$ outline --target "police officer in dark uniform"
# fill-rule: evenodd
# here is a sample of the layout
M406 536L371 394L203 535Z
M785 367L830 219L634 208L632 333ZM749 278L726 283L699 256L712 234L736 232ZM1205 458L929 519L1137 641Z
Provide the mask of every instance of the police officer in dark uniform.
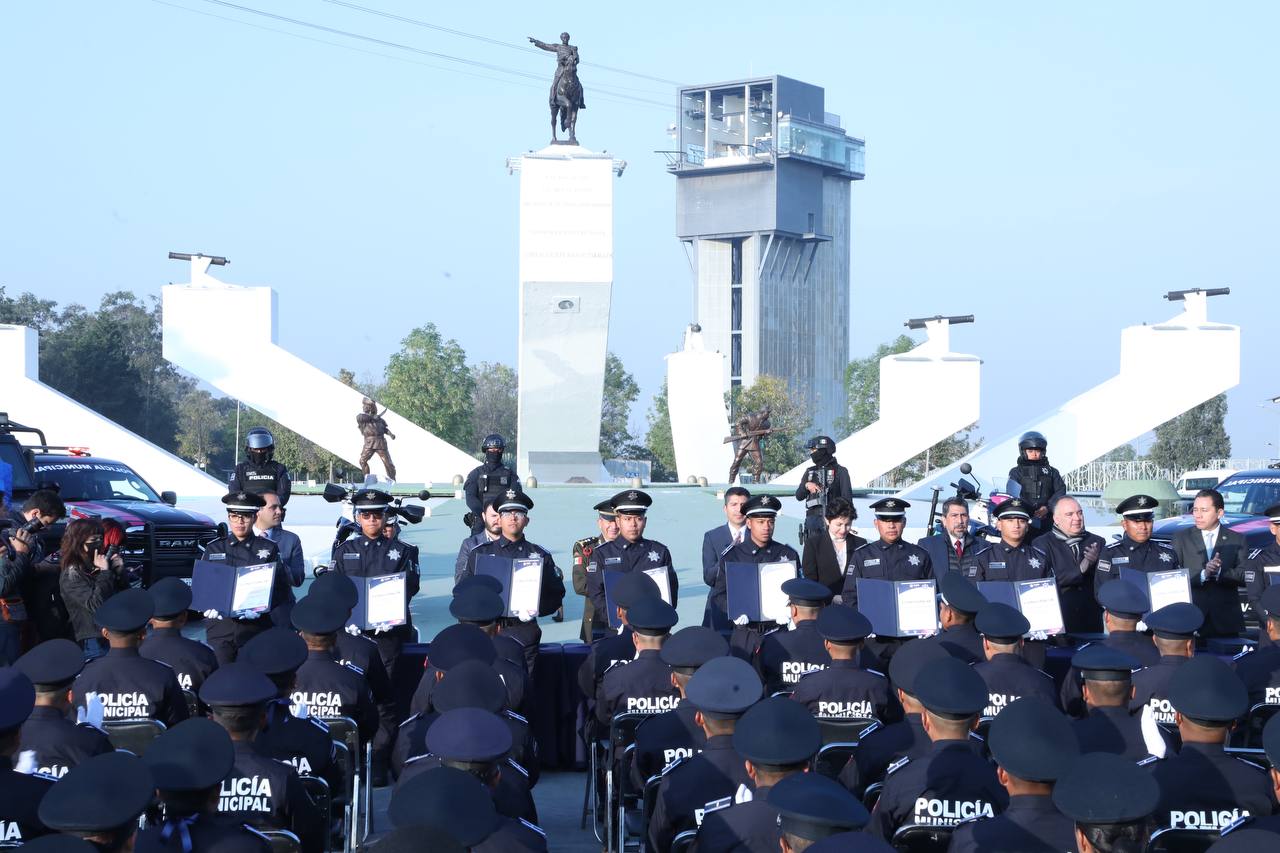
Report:
M987 687L988 703L983 712L983 716L996 717L1009 705L1020 697L1036 697L1053 707L1058 701L1052 678L1034 667L1022 655L1023 637L1030 629L1029 621L1017 609L1002 603L990 603L977 614L975 625L983 639L985 659L975 665L974 669L982 678Z
M802 850L817 853L888 853L893 849L884 843L859 830L869 822L870 816L859 801L842 788L819 774L809 773L789 776L769 790L768 802L777 811L781 850L786 853Z
M919 546L903 541L902 536L905 525L905 510L910 507L909 503L899 498L887 497L870 504L875 516L874 524L880 538L856 549L850 557L841 601L857 608L857 579L864 578L898 581L927 579L934 576L930 556Z
M270 679L248 663L235 662L221 666L206 680L200 691L200 699L212 709L211 718L226 730L234 743L235 761L231 772L221 783L218 812L263 830L288 829L300 838L303 853L317 853L325 848L326 818L304 791L295 768L267 755L255 742L265 722L267 704L277 698L277 689Z
M506 442L499 434L491 434L484 439L481 449L485 457L485 461L468 473L463 488L466 504L472 515L471 534L479 533L483 528L482 514L485 506L512 490L519 493L522 489L518 476L514 470L503 465L502 460Z
M1180 568L1176 553L1169 543L1151 540L1156 502L1153 497L1139 493L1126 499L1117 506L1117 513L1122 516L1121 525L1125 533L1119 540L1104 547L1095 572L1095 591L1101 603L1101 586L1121 577L1122 569L1132 569L1146 573L1176 569Z
M217 658L209 646L181 635L192 599L191 588L178 577L167 577L159 580L148 589L154 603L155 612L150 621L151 629L138 649L143 657L165 663L174 670L181 688L197 693L205 678L217 667Z
M747 773L754 787L751 798L740 802L731 795L705 804L704 818L698 830L696 848L701 853L726 853L730 851L758 851L768 853L780 849L779 811L770 800L771 790L789 778L805 775L810 761L822 745L822 735L816 720L803 708L781 697L772 697L758 703L747 711L739 721L733 736L734 751L745 760ZM843 797L849 795L835 783L827 780Z
M1259 631L1258 644L1260 648L1272 645L1276 640L1268 635L1265 629L1266 618L1259 605L1264 593L1271 585L1267 569L1280 567L1280 504L1266 509L1263 514L1269 521L1269 529L1274 539L1262 547L1249 549L1243 556L1241 567L1247 597L1254 617L1262 627Z
M83 652L76 642L60 638L45 641L22 656L14 664L14 668L27 676L35 687L35 706L26 722L22 724L19 752L34 752L36 772L59 779L70 769L88 758L114 750L105 732L87 723L77 724L70 719L72 683L84 667Z
M589 644L593 641L593 635L596 625L594 604L589 594L587 582L587 569L592 554L597 547L616 538L619 532L616 514L613 509L611 500L605 500L596 504L593 508L597 513L598 534L577 540L572 547L572 583L575 593L583 597L584 603L581 632L582 642ZM599 627L604 630L606 624Z
M789 598L790 630L775 630L762 637L754 661L764 683L767 693L793 689L803 675L823 669L830 665L831 659L825 647L825 641L817 629L817 618L833 597L829 588L819 582L802 578L793 578L782 583L782 590Z
M353 665L362 671L379 711L381 731L375 742L380 745L380 738L393 739L397 722L395 716L395 700L390 679L381 658L378 646L371 638L364 635L356 626L348 624L337 636L336 654L339 663ZM343 573L330 571L319 575L309 588L308 595L322 595L336 598L349 615L358 602L358 594L353 581Z
M796 492L796 500L805 502L806 514L803 528L805 540L825 533L824 515L827 505L835 498L841 498L852 504L853 492L847 468L838 464L834 455L836 444L829 436L819 435L810 439L807 445L812 463L804 472Z
M1244 651L1234 657L1234 668L1246 685L1251 705L1262 703L1280 706L1280 643L1275 642L1280 640L1280 586L1268 586L1262 594L1256 605L1260 617L1259 636L1268 636L1273 642L1269 645L1259 647L1251 651Z
M720 556L711 598L712 604L721 614L727 613L727 583L725 566L732 563L762 564L789 561L800 567L800 558L794 548L774 539L777 513L781 510L781 502L773 495L757 495L749 499L743 507L747 532L742 542L727 549ZM754 655L754 645L746 651Z
M1104 625L1109 634L1099 644L1119 651L1135 660L1134 669L1155 665L1161 656L1149 636L1136 630L1138 623L1150 608L1147 594L1128 581L1118 580L1107 584L1099 590L1099 603L1104 607ZM1081 684L1078 672L1070 669L1059 691L1063 709L1071 716L1080 717L1084 712L1081 696ZM1086 644L1081 650L1092 644Z
M128 589L111 596L95 611L95 618L110 646L106 655L89 662L73 684L73 700L78 707L86 707L86 695L94 691L104 706L104 722L137 719L157 719L168 727L188 717L188 707L173 669L166 664L141 657L138 650L145 627L153 612L152 598L144 589Z
M275 570L270 599L270 609L278 608L294 600L288 570L280 562L277 544L254 534L253 524L259 510L266 504L260 495L244 490L231 492L221 499L227 507L229 534L206 545L202 559L234 568L274 563ZM211 619L206 628L206 638L220 665L235 660L239 649L255 635L269 628L272 624L270 614L223 614L207 611L203 614Z
M625 664L617 664L606 672L601 682L596 705L596 719L606 727L617 713L659 714L674 709L680 702L679 691L672 682L670 667L661 660L660 649L678 619L675 609L659 598L647 597L635 603L627 612L636 651L635 659Z
M703 751L689 758L678 760L663 771L648 829L649 849L666 851L677 834L702 824L705 802L726 797L741 801L749 797L753 784L745 771L743 759L733 748L733 736L737 720L761 698L762 688L758 675L748 662L732 656L716 657L700 667L690 680L686 690L686 701L697 707L697 718L707 736Z
M1156 722L1171 728L1176 726L1175 711L1169 701L1169 686L1174 674L1194 656L1194 638L1204 621L1203 613L1194 604L1179 602L1160 608L1146 617L1146 625L1153 633L1153 641L1161 656L1155 664L1132 674L1134 697L1130 704L1131 710L1138 714L1145 705L1150 708Z
M501 582L491 576L470 576L454 587L454 595L449 607L449 612L459 623L473 625L491 638L498 656L495 666L502 669L502 678L513 677L526 683L527 688L528 674L525 669L524 645L513 638L500 632L499 624L506 610L501 595L485 582L491 582L501 589Z
M1223 831L1223 835L1230 837L1239 835L1254 836L1254 846L1243 845L1232 849L1238 852L1262 849L1267 844L1276 844L1275 836L1280 834L1280 814L1274 814L1268 817L1252 816L1245 818L1240 818ZM1262 737L1265 754L1271 768L1268 773L1272 788L1273 797L1280 796L1280 770L1274 769L1280 766L1280 715L1273 715L1263 728ZM1262 832L1271 833L1271 838L1262 837Z
M526 688L523 669L518 665L499 657L492 639L474 625L458 623L441 630L431 642L425 670L410 703L410 712L421 713L430 709L433 690L449 670L466 660L477 660L492 668L502 677L508 696L508 707L518 711L524 707Z
M1224 753L1224 744L1231 726L1248 711L1248 695L1243 683L1227 664L1212 655L1195 657L1179 668L1169 682L1169 699L1175 710L1182 743L1179 752L1154 765L1152 773L1162 792L1154 817L1158 826L1219 831L1241 816L1269 816L1276 807L1268 771L1255 763Z
M1087 710L1086 717L1074 721L1073 725L1082 753L1097 752L1111 752L1135 762L1165 751L1159 734L1144 735L1141 717L1130 714L1129 705L1132 695L1131 673L1139 665L1133 658L1105 645L1091 644L1077 652L1072 659L1072 665L1083 680L1083 700Z
M675 761L702 752L707 736L696 720L697 709L684 699L689 681L698 668L710 660L728 654L728 644L716 630L701 626L689 626L673 634L662 647L658 657L671 668L671 681L679 692L682 700L676 708L648 719L636 729L634 755L632 761L632 784L637 790L642 788L647 780Z
M926 664L915 677L916 696L922 706L925 730L933 744L923 757L898 761L889 771L880 797L873 810L868 832L888 840L903 825L951 827L966 819L995 816L1006 808L1009 796L1000 784L992 765L972 747L968 737L987 701L987 689L980 676L966 663L951 657Z
M887 678L880 672L859 666L858 659L864 641L872 632L871 622L859 612L841 604L823 608L814 623L831 661L826 668L804 674L795 685L792 699L806 706L815 717L826 718L890 721L901 715L901 709L891 697Z
M1047 457L1047 440L1040 432L1028 431L1019 438L1019 455L1016 466L1009 471L1009 481L1019 486L1019 497L1030 506L1032 518L1031 524L1035 531L1033 537L1048 531L1051 525L1050 515L1053 503L1067 493L1065 483L1059 471L1049 464Z
M393 826L420 829L419 837L449 839L472 853L512 853L519 850L537 853L548 850L545 833L535 825L499 814L488 790L473 774L453 767L432 767L396 788L387 811Z
M635 489L614 495L610 502L616 517L619 529L619 537L595 547L588 563L586 585L595 613L605 614L607 610L604 582L604 572L630 573L635 572L649 573L660 586L666 585L664 600L668 599L673 606L678 603L678 582L669 551L663 543L644 537L647 520L646 512L652 503L652 497Z
M247 459L237 465L228 486L232 492L243 491L259 495L265 492L273 492L278 495L281 504L286 506L291 494L291 480L287 467L273 459L274 449L274 439L270 431L262 427L255 427L246 432L245 449Z
M642 572L622 574L612 586L612 595L620 625L616 632L607 633L594 643L578 672L578 684L585 697L592 701L596 700L601 682L606 672L617 664L632 661L637 656L628 615L631 607L644 598L660 598L658 587L651 577Z
M35 690L29 679L16 667L0 667L0 839L6 842L19 844L46 833L47 829L38 816L39 803L57 780L53 777L39 773L28 774L12 769L19 749L21 728L31 714L35 703Z
M1014 700L990 726L988 742L992 756L998 766L997 776L1009 794L1008 806L1001 815L964 822L953 833L948 853L978 853L985 850L1012 850L1047 853L1075 850L1074 823L1058 811L1052 800L1053 785L1071 766L1079 754L1069 720L1052 705L1033 696Z
M137 829L137 820L154 799L154 777L143 761L131 753L122 751L96 756L87 760L72 770L46 794L39 807L39 819L51 830L93 841L95 849L106 851L132 849Z
M1054 577L1049 556L1037 546L1030 544L1027 536L1032 510L1030 504L1019 498L1012 498L998 506L994 512L997 528L1001 535L1001 540L991 545L976 556L976 565L970 568L969 577L976 581L1017 581Z
M939 633L917 642L937 644L951 655L968 663L976 663L986 659L981 635L974 624L977 613L988 605L987 600L976 587L957 572L949 572L939 583L939 619L942 629Z
M1149 772L1122 757L1105 753L1083 754L1054 787L1053 800L1059 811L1074 822L1077 850L1133 851L1145 850L1151 831L1151 817L1159 800L1159 789Z
M143 759L152 774L164 811L163 820L140 831L135 843L135 853L178 853L215 850L231 853L269 853L269 838L244 824L218 814L215 805L222 780L232 772L236 752L229 735L212 720L194 717L163 733L149 745Z
M307 595L293 607L292 618L308 648L307 660L296 670L294 689L290 699L295 707L307 707L309 715L325 718L347 717L356 722L361 743L372 743L378 728L378 713L362 671L351 664L342 664L337 661L336 636L343 628L348 615L341 603L331 596L315 596ZM391 745L389 741L382 748L385 757L389 755Z

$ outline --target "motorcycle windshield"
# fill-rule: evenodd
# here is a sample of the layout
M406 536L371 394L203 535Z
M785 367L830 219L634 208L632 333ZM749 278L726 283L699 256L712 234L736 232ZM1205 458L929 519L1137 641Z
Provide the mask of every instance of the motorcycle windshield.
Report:
M1014 498L1020 497L1022 489L1020 483L1011 478L1006 481L1005 493Z

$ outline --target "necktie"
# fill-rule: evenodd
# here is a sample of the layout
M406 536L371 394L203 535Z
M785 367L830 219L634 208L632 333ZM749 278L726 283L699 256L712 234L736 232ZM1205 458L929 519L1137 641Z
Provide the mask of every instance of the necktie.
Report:
M1206 555L1208 559L1212 559L1213 555L1215 540L1215 532L1208 532L1204 534L1204 540L1206 551Z
M963 553L963 544L962 540L955 540L955 551L957 559L962 559Z

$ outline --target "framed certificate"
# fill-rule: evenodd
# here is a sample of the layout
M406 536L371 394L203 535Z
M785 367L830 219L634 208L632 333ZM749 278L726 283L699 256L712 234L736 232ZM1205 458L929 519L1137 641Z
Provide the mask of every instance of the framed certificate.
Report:
M217 562L199 560L193 565L191 609L201 612L212 610L224 615L265 613L269 609L277 564L275 562L236 567Z
M1063 634L1065 630L1056 582L1053 578L1018 581L982 581L977 584L979 590L988 601L1004 603L1020 611L1030 622L1030 633L1043 633L1048 635Z
M789 598L781 589L783 583L798 576L797 565L790 560L770 563L725 563L727 613L731 621L745 615L749 622L786 622L789 616Z
M352 612L349 623L363 630L407 624L407 585L405 572L387 575L368 577L350 577L357 589L357 603Z
M1189 573L1184 569L1175 569L1163 571L1147 572L1121 567L1120 578L1129 581L1148 594L1152 611L1156 610L1173 603L1191 602Z
M492 555L483 555L476 560L475 574L493 576L502 583L502 595L506 617L515 617L532 612L536 616L539 611L543 566L541 557L514 560Z
M871 622L874 633L883 637L918 637L932 635L938 631L936 595L936 583L933 579L913 581L892 581L880 579L858 578L857 582L858 610Z
M673 605L670 579L669 575L670 569L666 566L660 566L655 568L643 569L644 573L654 580L658 587L660 596L665 603Z

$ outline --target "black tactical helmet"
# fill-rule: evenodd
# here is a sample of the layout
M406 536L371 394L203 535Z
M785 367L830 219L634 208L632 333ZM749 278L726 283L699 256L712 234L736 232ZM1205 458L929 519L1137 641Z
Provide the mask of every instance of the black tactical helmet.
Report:
M254 427L246 432L245 445L245 451L256 463L261 464L271 459L274 451L274 439L270 431L263 427Z
M497 434L490 434L484 440L481 448L483 452L487 453L493 451L500 453L505 449L505 442L502 436Z
M1021 435L1018 446L1020 451L1024 452L1029 449L1038 449L1042 451L1047 451L1047 440L1041 433L1034 431L1029 431Z
M806 446L808 450L832 450L835 446L835 442L829 436L819 435L810 439Z

